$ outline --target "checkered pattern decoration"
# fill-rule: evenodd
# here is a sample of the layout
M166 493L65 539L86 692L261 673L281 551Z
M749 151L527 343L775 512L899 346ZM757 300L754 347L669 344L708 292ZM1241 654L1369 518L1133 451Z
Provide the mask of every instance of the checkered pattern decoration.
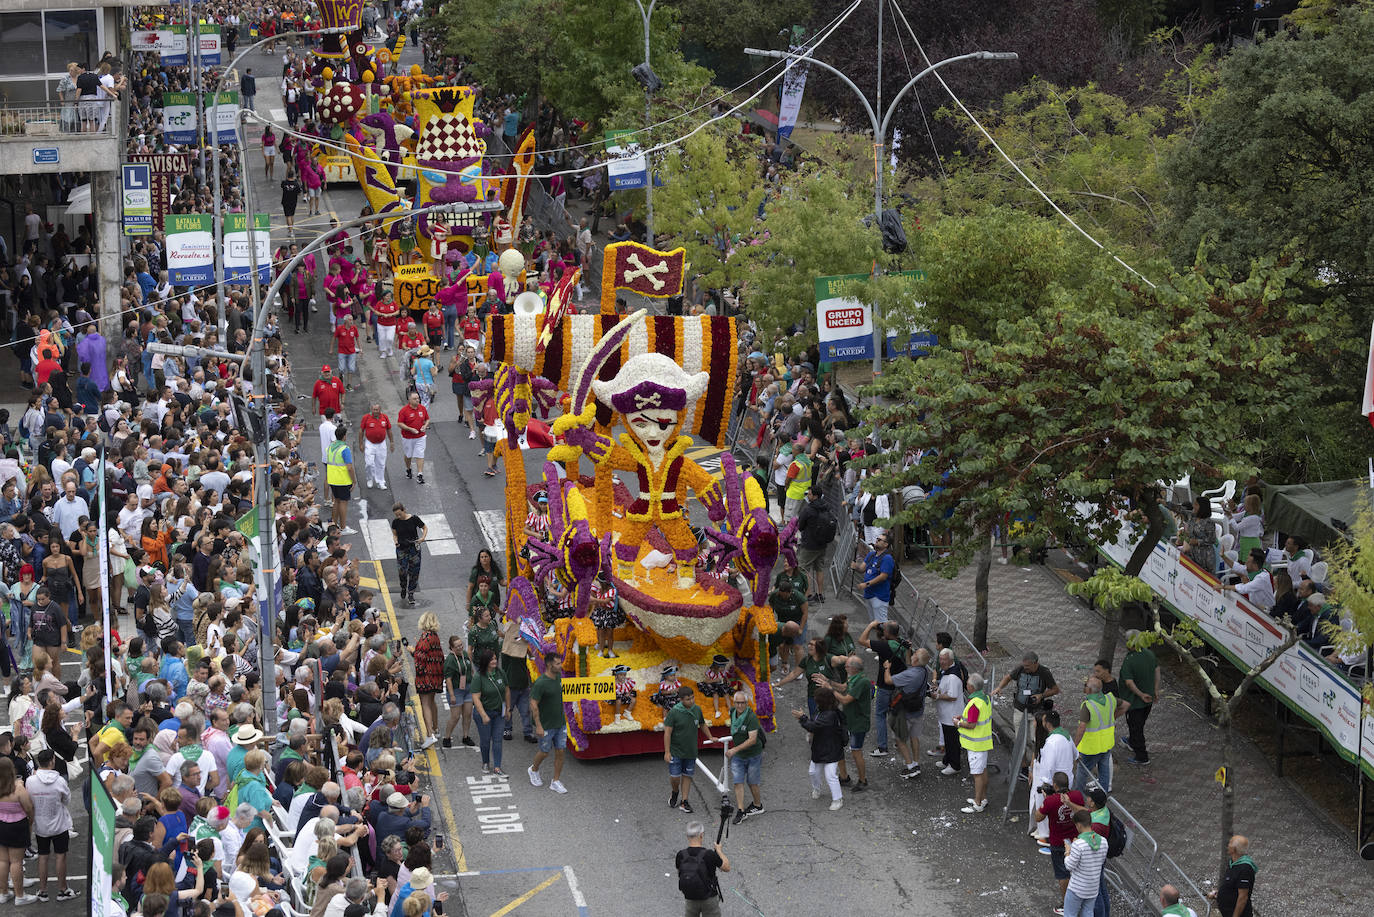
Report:
M421 130L416 152L416 160L423 162L451 162L481 158L485 154L486 142L477 137L471 122L462 114L437 116L425 123Z

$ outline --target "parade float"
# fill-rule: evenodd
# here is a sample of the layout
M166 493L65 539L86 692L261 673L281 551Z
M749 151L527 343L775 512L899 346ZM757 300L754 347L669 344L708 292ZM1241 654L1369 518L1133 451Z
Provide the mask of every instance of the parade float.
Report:
M569 732L578 758L662 751L663 718L681 684L696 687L708 723L718 735L728 731L729 703L720 700L738 689L746 692L766 730L775 727L766 635L776 632L778 622L764 601L778 556L793 552L793 525L778 532L755 480L739 471L728 454L722 455L722 473L714 477L685 454L694 437L723 448L734 385L737 338L732 317L619 316L614 310L616 290L629 289L653 298L680 295L685 267L683 249L664 253L636 243L616 243L605 248L601 313L570 315L566 306L577 273L568 272L543 307L537 297L518 303L515 314L488 319L486 354L500 366L495 378L475 388L494 397L505 435L498 447L505 461L507 562L512 574L505 613L518 623L535 656L556 649L565 675L616 683L602 698L566 701ZM534 483L528 484L519 444L530 419L562 408L551 428L558 440ZM531 493L536 491L548 500L547 532L530 533L525 523ZM610 652L598 652L604 641L598 631L611 633Z

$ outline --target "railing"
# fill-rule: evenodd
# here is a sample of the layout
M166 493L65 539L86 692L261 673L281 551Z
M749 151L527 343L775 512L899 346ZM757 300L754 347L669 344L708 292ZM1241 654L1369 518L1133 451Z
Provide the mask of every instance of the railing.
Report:
M7 139L33 140L45 137L74 136L109 136L115 133L119 99L105 99L70 102L0 103L0 140Z

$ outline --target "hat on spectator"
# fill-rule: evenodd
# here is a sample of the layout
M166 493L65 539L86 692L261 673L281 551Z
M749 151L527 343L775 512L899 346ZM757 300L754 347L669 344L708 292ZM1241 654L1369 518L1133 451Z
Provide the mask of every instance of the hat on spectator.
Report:
M255 744L263 739L263 733L254 726L250 724L245 724L239 728L233 737L234 744L244 746Z
M431 886L434 881L431 871L425 867L419 867L411 872L410 879L410 885L413 891L418 891Z
M156 576L158 571L150 565L141 566L138 571L140 576Z
M331 373L331 366L328 364L323 364L321 370L322 373Z
M399 792L392 792L386 799L387 805L393 808L405 808L408 802L405 796Z

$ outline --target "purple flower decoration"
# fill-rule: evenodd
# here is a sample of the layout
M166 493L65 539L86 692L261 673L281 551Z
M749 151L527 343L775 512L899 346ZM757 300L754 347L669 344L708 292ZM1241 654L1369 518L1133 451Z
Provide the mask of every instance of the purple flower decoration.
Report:
M765 682L755 684L754 688L756 712L761 720L766 718L771 720L774 714L774 702L771 685Z
M586 748L588 744L588 737L575 719L575 710L573 702L564 702L565 716L570 737L577 748Z
M585 731L590 732L598 732L602 726L601 711L599 702L584 699L580 701L582 716L582 724Z

